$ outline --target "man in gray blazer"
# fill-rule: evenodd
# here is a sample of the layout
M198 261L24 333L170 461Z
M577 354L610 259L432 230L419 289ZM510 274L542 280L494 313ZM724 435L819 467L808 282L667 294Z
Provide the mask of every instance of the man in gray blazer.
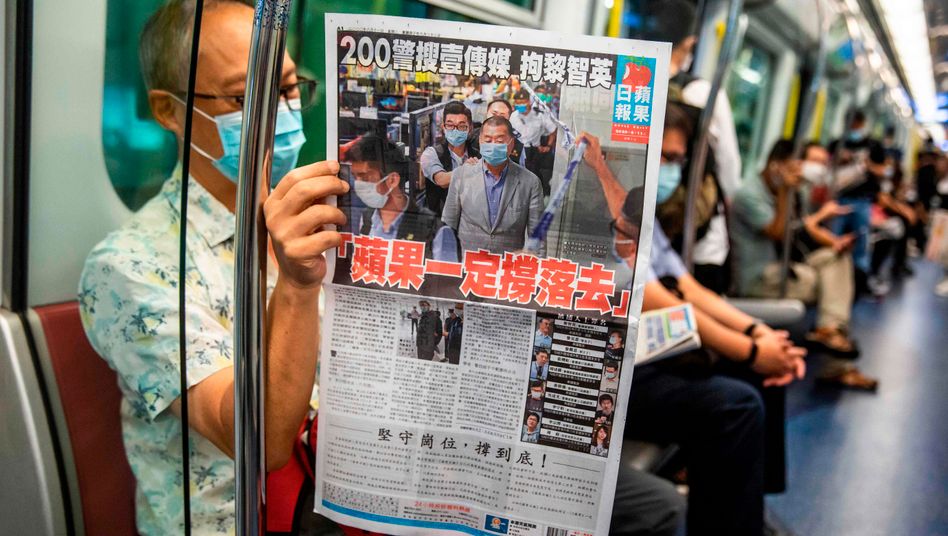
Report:
M538 224L543 211L543 192L539 178L529 171L507 159L515 139L512 127L507 119L494 115L483 122L480 132L481 159L478 163L467 164L455 169L448 191L442 217L443 222L456 231L462 251L484 249L496 254L523 249L527 234Z

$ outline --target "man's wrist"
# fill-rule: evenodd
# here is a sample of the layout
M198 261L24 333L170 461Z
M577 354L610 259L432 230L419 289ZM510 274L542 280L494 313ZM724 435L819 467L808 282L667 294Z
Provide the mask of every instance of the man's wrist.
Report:
M292 305L308 306L318 301L320 289L322 285L322 280L318 283L310 285L300 285L284 277L279 277L275 286L272 299L277 297L287 304Z

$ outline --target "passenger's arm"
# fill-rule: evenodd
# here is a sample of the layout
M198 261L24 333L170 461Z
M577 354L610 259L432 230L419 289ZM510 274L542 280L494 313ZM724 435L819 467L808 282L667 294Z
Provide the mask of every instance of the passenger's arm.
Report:
M758 349L757 357L751 368L757 373L766 376L781 376L796 370L796 361L805 355L805 350L794 348L782 334L773 332L754 339L719 322L714 318L697 307L693 307L698 330L703 347L712 350L733 361L741 362L747 360L750 356L752 344L756 342ZM670 307L684 303L672 294L659 281L651 281L645 285L643 304L643 311Z
M838 205L835 201L828 201L816 212L804 218L804 226L809 236L820 245L826 247L830 247L837 251L841 251L853 243L854 235L837 236L822 225L825 221L836 217L850 213L852 208Z
M731 329L741 333L756 322L754 318L741 311L702 285L691 275L691 274L687 273L678 278L679 288L687 301L691 302L696 309L709 316L718 322Z
M769 224L764 227L761 232L770 239L776 241L782 241L784 238L784 228L787 212L787 201L790 195L792 195L791 190L784 186L778 187L774 217Z
M296 169L284 178L266 201L264 211L274 252L280 268L280 275L269 304L267 321L269 328L265 411L267 463L268 470L279 469L289 460L299 427L308 410L316 369L319 327L318 295L326 268L323 252L339 245L341 238L337 232L322 230L326 224L344 225L345 217L340 210L322 203L327 196L340 195L348 191L348 185L334 176L339 168L336 162L324 162ZM189 390L189 417L191 427L230 456L234 457L234 385L233 368L229 367L215 373ZM172 410L180 414L180 400L172 404Z

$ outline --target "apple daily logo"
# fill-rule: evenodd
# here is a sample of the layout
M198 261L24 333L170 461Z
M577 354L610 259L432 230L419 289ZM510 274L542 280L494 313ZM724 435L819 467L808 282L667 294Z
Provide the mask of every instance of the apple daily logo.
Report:
M655 58L628 56L619 56L616 73L618 79L615 84L612 117L612 141L646 144L648 140L651 122L652 106L652 98L654 87Z

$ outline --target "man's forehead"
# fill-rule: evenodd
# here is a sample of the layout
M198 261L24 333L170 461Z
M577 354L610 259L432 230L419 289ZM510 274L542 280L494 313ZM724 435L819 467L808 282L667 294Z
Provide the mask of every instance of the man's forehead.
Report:
M464 114L447 114L445 117L445 122L449 122L449 121L457 123L458 122L467 122L467 116Z

